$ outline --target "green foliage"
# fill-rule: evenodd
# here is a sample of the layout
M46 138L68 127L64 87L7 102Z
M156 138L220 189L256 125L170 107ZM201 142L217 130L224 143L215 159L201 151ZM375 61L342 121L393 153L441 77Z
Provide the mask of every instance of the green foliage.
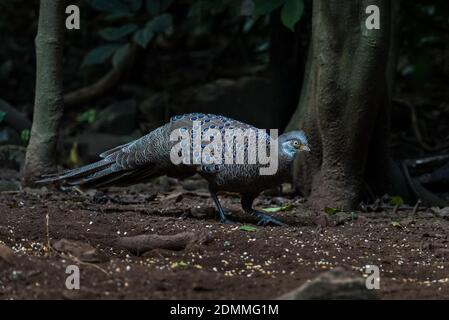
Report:
M85 67L95 65L101 64L107 61L114 53L120 46L117 44L108 44L110 45L106 45L100 46L94 49L87 54L84 59L82 63L81 67Z
M136 11L140 10L142 6L143 2L142 0L126 0L122 1L125 2L127 4L131 11L135 12Z
M109 26L99 30L98 35L109 44L103 44L89 52L84 59L81 67L84 67L102 64L110 60L115 67L121 62L131 48L132 43L146 49L150 42L154 39L155 35L165 33L172 25L172 16L166 11L174 1L170 0L90 0L89 4L95 9L106 16L102 16L106 22L113 23L115 26ZM118 21L123 21L121 25L117 26ZM148 12L151 16L148 20ZM143 16L146 20L141 20Z
M127 54L130 49L130 44L128 43L123 45L119 48L118 48L114 54L112 61L114 67L117 67Z
M247 225L244 225L239 228L239 229L243 231L252 232L256 231L258 229L255 227Z
M325 213L329 215L333 215L337 213L342 212L342 210L337 208L329 207L325 207L325 210L324 208Z
M389 198L389 204L393 206L399 205L399 206L404 204L404 200L399 196L393 196Z
M80 166L81 162L78 152L78 143L76 142L74 142L70 150L69 157L69 164L74 167L76 167Z
M422 54L418 54L413 60L412 67L413 72L412 73L413 79L418 83L424 83L430 79L432 74L432 62L433 62L431 57Z
M156 17L151 21L146 24L150 25L154 33L160 33L165 32L168 28L172 26L172 16L169 14L163 14L161 15Z
M3 111L0 110L0 123L1 123L3 122L5 118L7 113Z
M173 0L146 0L146 9L150 14L154 16L158 15L167 10L169 6L173 3Z
M77 116L76 121L80 123L86 123L91 124L95 122L97 114L95 109L91 109L87 111L82 113Z
M99 31L99 35L105 40L110 41L115 41L120 40L131 33L135 32L138 28L139 27L135 24L127 24L120 27L112 27L103 29Z
M28 129L24 129L21 131L20 138L23 144L27 144L30 138L30 130Z
M151 24L147 24L146 27L143 28L139 30L134 34L133 39L134 42L143 48L146 48L149 42L153 39L154 35Z
M287 204L287 205L280 207L267 208L261 209L264 211L270 213L282 212L286 211L290 211L295 207L291 204Z
M419 0L417 1L407 1L401 2L401 12L403 18L398 26L398 32L401 36L398 39L398 47L401 48L401 53L403 62L398 64L402 76L418 88L426 86L429 82L433 82L440 76L446 77L444 65L444 60L435 59L436 54L434 49L439 47L444 48L447 43L447 31L449 11L449 2L444 0L435 0L431 1Z
M195 37L200 37L210 35L211 30L218 25L227 29L229 33L237 32L243 19L245 19L250 23L246 25L250 27L252 19L247 19L247 16L253 13L254 6L252 0L195 0L190 7L185 20L181 23L180 28L187 32Z
M393 227L398 228L402 228L402 226L400 222L396 221L392 221L391 224Z
M168 28L172 26L172 16L169 14L162 14L149 21L145 26L145 27L141 29L134 33L133 40L135 43L144 48L146 48L148 44L153 38L155 34L165 32Z
M258 16L261 15L265 15L269 14L276 9L282 6L287 1L285 0L254 0L254 6L255 4L254 11L254 15Z
M296 24L301 18L303 14L304 10L304 4L303 0L287 0L281 11L281 20L284 25L292 31L294 31L294 28Z
M304 0L254 0L255 7L254 10L254 16L266 15L271 13L278 8L282 7L281 12L281 20L284 26L293 31L296 24L301 18L304 12Z
M129 12L129 8L126 4L125 1L117 0L90 0L89 3L92 7L99 11L111 13L125 12Z

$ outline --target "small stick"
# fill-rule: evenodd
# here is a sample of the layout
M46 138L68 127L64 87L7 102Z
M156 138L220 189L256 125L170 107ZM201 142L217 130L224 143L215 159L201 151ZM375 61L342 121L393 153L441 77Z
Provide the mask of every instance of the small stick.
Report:
M95 268L96 269L102 272L108 276L110 276L110 275L106 270L95 264L90 263L81 261L76 257L69 253L63 255L61 254L60 256L64 257L65 256L67 257L76 263L80 265L84 265Z
M421 201L419 198L415 205L412 212L412 215L417 215L415 214L419 211L419 207L421 203Z
M393 214L397 214L397 213L399 209L399 204L396 204L393 209Z
M47 250L49 254L51 250L51 248L49 233L49 215L47 212L46 217L46 230L47 246Z

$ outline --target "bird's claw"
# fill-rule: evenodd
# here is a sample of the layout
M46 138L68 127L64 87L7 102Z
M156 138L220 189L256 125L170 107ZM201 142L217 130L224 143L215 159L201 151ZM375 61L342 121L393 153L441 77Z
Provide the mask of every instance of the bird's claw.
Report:
M260 217L260 219L257 224L257 225L261 226L265 226L269 224L270 223L274 225L280 226L284 226L287 225L274 218L268 215L267 215L260 213L257 212L256 214L259 219Z
M220 219L220 222L224 224L234 224L237 223L232 220L225 218L224 219Z

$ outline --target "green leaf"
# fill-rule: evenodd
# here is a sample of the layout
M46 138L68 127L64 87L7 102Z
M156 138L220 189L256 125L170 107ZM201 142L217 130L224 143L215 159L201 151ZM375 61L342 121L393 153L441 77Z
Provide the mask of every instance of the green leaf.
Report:
M173 2L173 0L146 0L146 8L149 13L155 16L163 12L168 9L168 8Z
M91 0L87 2L94 8L99 11L112 13L123 12L129 12L129 10L128 6L123 3L122 1L118 0Z
M392 226L398 228L402 228L402 226L400 222L396 221L392 221L391 224Z
M150 28L146 27L139 30L134 34L133 39L134 42L144 48L146 48L149 42L153 39L154 35L153 31L152 33L152 28Z
M76 142L74 142L69 153L69 163L74 166L78 167L81 163L78 152L78 143Z
M326 206L324 210L325 212L325 213L329 215L333 215L337 213L342 212L342 210L337 208L327 207Z
M295 207L291 204L287 204L286 206L279 207L267 208L261 209L264 211L270 213L282 212L286 211L290 211Z
M301 18L303 14L304 10L304 4L303 0L286 0L286 2L282 9L281 14L281 20L284 25L293 32L296 24Z
M141 8L142 4L142 0L121 0L126 3L130 9L130 10L134 12L139 10Z
M0 123L1 123L3 122L5 118L7 113L3 111L0 110Z
M148 22L146 28L150 28L153 33L160 33L165 32L171 25L172 27L172 16L169 14L162 14L162 15L155 17L152 21Z
M114 55L112 59L113 66L116 67L120 64L120 63L125 57L130 49L130 44L128 43L126 44L125 44L118 49L117 50Z
M185 268L189 266L189 263L183 262L185 261L181 261L179 262L175 262L170 265L171 268Z
M116 13L112 13L104 17L104 20L109 21L119 20L120 19L133 17L134 16L132 13L126 12L118 12Z
M246 225L244 225L239 228L239 229L243 231L253 232L257 230L257 228L252 226Z
M392 207L393 206L399 205L400 206L404 204L404 200L399 196L393 196L389 198L389 203Z
M119 47L119 45L117 44L109 44L111 45L106 45L98 47L89 52L85 57L82 63L81 67L85 67L95 65L101 64L108 60L114 53Z
M283 4L284 4L286 0L254 0L254 15L257 16L270 14L273 11L278 8Z
M21 132L20 136L21 140L24 144L28 143L28 142L30 138L30 130L28 129L23 129Z
M99 35L104 39L108 41L116 41L121 39L131 33L132 33L138 29L138 26L135 24L126 24L126 25L119 27L112 27L103 29L99 31Z
M96 119L96 110L94 109L89 109L89 110L80 114L76 117L76 121L80 123L87 123L92 124Z

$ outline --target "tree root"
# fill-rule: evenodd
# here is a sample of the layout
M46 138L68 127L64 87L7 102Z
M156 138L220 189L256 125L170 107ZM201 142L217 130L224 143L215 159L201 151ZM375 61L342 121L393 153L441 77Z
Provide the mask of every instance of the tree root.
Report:
M134 59L136 48L137 47L133 46L119 64L111 70L105 75L94 83L85 87L76 90L72 92L68 93L64 95L64 103L65 107L71 107L87 103L103 95L113 88L119 81L122 77L125 72L131 65Z
M190 232L184 232L173 235L159 235L155 234L149 235L140 235L129 237L122 237L115 241L115 245L132 253L139 256L148 251L155 249L163 249L179 251L187 248L195 244L207 244L212 240L209 234L201 234Z
M449 206L448 202L441 198L422 186L417 179L413 179L410 174L408 168L408 164L407 160L403 160L405 161L401 161L402 169L405 176L407 182L410 188L416 197L416 198L421 200L425 205L444 207Z
M6 101L0 98L0 111L2 111L6 113L5 117L4 122L8 126L14 129L18 132L22 132L22 130L29 129L31 128L31 121L24 115L12 106Z

